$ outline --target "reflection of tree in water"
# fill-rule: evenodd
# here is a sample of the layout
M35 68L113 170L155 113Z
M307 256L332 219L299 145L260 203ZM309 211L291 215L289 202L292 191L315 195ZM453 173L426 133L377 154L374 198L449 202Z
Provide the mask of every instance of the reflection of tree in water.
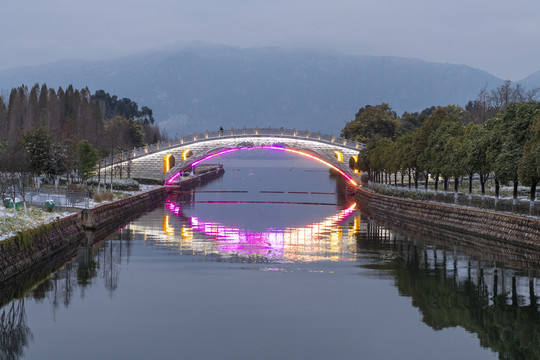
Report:
M4 308L0 317L0 359L11 360L19 359L24 353L24 349L33 339L32 333L26 322L24 300L11 302L11 305Z
M104 241L92 246L79 248L76 259L68 262L51 276L34 286L31 292L32 298L38 302L42 302L48 298L55 313L62 305L67 308L71 303L76 292L80 291L81 298L84 298L86 289L95 284L95 279L99 278L104 280L104 285L112 297L118 286L120 266L123 259L129 259L131 252L131 240L133 237L133 231L125 231L113 235L108 241Z
M491 262L471 259L447 249L440 248L398 235L371 223L362 234L357 234L357 244L359 251L363 252L379 247L380 251L371 253L380 258L367 267L382 271L393 276L400 295L411 297L413 305L421 311L424 322L435 330L459 326L472 333L476 333L482 346L496 351L501 359L533 359L540 358L540 317L534 283L534 278L523 276L517 271L498 267ZM392 256L387 251L392 250Z
M98 261L97 263L96 258L99 248L93 247L86 247L80 249L76 259L77 265L77 283L81 289L81 298L84 298L85 294L85 289L92 284L92 279L96 278L98 274Z
M25 295L39 303L46 301L50 302L54 315L62 305L67 308L73 300L75 294L79 289L81 298L85 296L85 289L95 284L94 279L103 279L105 287L112 297L118 285L120 265L124 259L128 261L131 254L131 241L134 237L133 231L126 230L114 234L104 241L89 247L71 248L54 256L46 262L37 264L26 273L7 283L0 284L0 306L8 304L0 309L2 313L0 319L0 359L18 359L23 356L24 348L34 339L30 329L26 323L24 300L11 300ZM70 261L76 252L78 257Z
M100 261L102 265L102 277L104 281L105 288L109 291L109 295L112 297L114 293L118 286L119 272L118 265L121 264L122 242L115 242L108 241L104 245ZM117 251L114 251L116 247Z
M118 286L120 267L124 258L128 263L131 256L132 247L131 247L134 236L134 232L129 229L125 229L122 231L116 232L113 236L113 241L108 241L103 244L102 258L101 262L103 265L103 269L102 276L105 281L105 287L109 292L111 298Z

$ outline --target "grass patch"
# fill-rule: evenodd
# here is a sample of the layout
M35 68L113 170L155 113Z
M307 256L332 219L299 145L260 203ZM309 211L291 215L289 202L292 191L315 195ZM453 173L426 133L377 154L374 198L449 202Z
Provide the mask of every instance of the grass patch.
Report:
M93 193L93 200L97 202L112 201L114 197L114 196L113 192L108 191L98 192L97 191Z
M16 235L1 242L1 243L6 250L16 245L19 249L24 250L32 249L34 246L34 239L40 238L50 231L53 227L55 223L47 223L34 228L22 230L17 231Z
M50 223L57 219L70 215L66 212L54 213L56 212L47 212L31 206L28 206L27 213L23 210L18 211L15 217L13 213L13 209L8 209L6 213L7 215L4 221L4 208L0 206L0 242L3 243L7 240L1 240L17 236L17 232L22 232L30 229L34 229L40 226L40 225Z

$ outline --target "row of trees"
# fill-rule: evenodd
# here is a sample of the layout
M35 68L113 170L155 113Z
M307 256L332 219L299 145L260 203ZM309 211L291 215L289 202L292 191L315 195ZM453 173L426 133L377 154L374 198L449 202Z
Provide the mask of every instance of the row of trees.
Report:
M0 96L0 129L5 130L0 133L0 140L11 142L18 141L22 134L42 127L57 143L69 138L76 143L81 140L86 139L95 147L99 149L102 155L144 145L146 143L153 143L164 139L158 128L154 123L153 111L144 105L140 110L137 103L127 98L118 99L102 90L97 90L93 96L88 88L79 90L70 85L64 90L61 86L57 91L44 85L35 84L30 90L24 85L11 90L8 101Z
M25 133L18 142L0 142L0 196L2 200L8 195L14 198L18 195L24 199L26 188L32 178L38 188L43 176L50 181L58 185L59 175L66 174L69 183L73 174L77 174L80 181L84 181L90 177L99 158L98 151L86 140L81 140L77 144L67 141L63 143L55 142L41 127L35 130Z
M497 102L486 107L487 113L495 113L492 117L480 123L473 123L471 111L455 105L429 108L420 113L406 113L400 118L395 115L387 104L366 107L361 109L355 120L348 123L342 131L342 135L349 138L355 138L366 143L366 148L361 151L357 161L351 160L351 167L368 172L372 180L391 182L393 177L394 183L404 182L404 177L417 188L419 181L423 180L426 189L430 177L434 179L436 190L441 179L447 191L450 179L454 179L454 190L458 190L459 179L465 175L469 180L469 193L472 192L473 177L478 175L482 193L485 194L485 184L488 179L494 178L496 196L499 196L500 184L512 184L514 189L514 197L517 197L519 182L531 188L531 199L535 200L537 184L540 180L540 103L535 101L519 102L509 101L501 104ZM509 89L515 94L524 93L519 86L511 87L506 83L491 93L498 94ZM479 96L486 92L483 88ZM528 96L532 96L533 92L527 92Z
M144 106L140 109L135 102L127 98L119 99L101 90L92 95L88 89L76 90L70 85L65 91L60 87L57 91L37 84L29 90L24 86L12 89L7 104L0 96L0 194L3 199L6 195L23 197L31 178L38 187L43 178L58 185L59 175L65 175L69 183L75 177L82 181L90 177L99 157L127 150L164 139L154 121L152 110Z
M392 110L388 104L384 104L374 106L368 105L361 108L355 116L354 120L347 122L341 133L342 138L352 139L365 143L377 138L386 137L394 139L398 136L403 135L420 127L438 107L434 106L427 108L420 112L404 112L400 117ZM493 118L498 114L503 113L509 104L514 103L534 101L538 99L540 89L526 90L519 84L514 85L509 81L505 81L503 85L488 91L487 85L479 91L475 100L470 100L464 108L451 105L444 107L458 117L464 123L470 123L479 124Z

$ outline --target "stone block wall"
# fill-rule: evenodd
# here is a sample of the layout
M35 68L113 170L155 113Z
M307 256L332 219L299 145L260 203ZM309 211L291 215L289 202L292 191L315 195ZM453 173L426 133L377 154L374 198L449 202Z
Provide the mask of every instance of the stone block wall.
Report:
M487 247L490 243L494 246L511 246L526 250L536 251L540 250L540 219L532 218L481 210L460 206L455 206L393 197L375 193L361 187L357 189L355 197L360 208L376 219L391 224L402 224L414 231L418 230L436 232L436 229L447 230L462 236L455 236L464 240L462 245L483 241Z
M159 203L165 199L167 195L167 191L165 187L161 187L128 198L109 203L90 209L86 209L82 210L78 217L82 225L86 229L94 229L101 228L110 224L121 223L127 218L131 218L135 214L140 214L142 209L151 209L157 203Z
M50 224L46 224L36 229L29 230L18 236L0 242L0 284L39 263L51 257L64 249L92 243L100 239L103 234L109 233L119 226L128 222L142 213L154 208L166 198L167 194L166 188L162 187L121 200L105 204L92 209L86 209L77 215L70 216Z
M47 258L67 247L83 240L85 236L84 230L81 225L76 216L70 216L50 224L44 225L39 230L33 230L37 233L28 242L24 243L14 237L0 242L0 283L9 278L23 271L42 260Z

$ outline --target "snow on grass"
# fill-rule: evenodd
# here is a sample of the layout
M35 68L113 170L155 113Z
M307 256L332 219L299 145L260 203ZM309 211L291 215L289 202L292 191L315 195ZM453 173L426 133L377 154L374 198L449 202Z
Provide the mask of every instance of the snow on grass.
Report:
M122 190L113 190L113 194L114 196L112 200L108 201L106 200L102 201L98 201L94 198L89 198L89 208L93 208L111 201L116 201L122 199L148 191L161 187L163 185L145 185L141 184L139 187L139 190L134 191ZM102 193L104 192L102 189ZM106 191L109 192L109 190Z
M81 210L74 208L72 212L62 211L58 211L48 212L34 207L28 206L27 208L28 216L25 212L22 206L15 216L13 208L7 209L0 203L0 241L16 235L17 232L37 227L44 224L72 215ZM160 187L155 185L140 185L140 191L114 191L114 199L113 201L147 191ZM92 208L100 205L106 202L98 202L90 198L89 206Z
M13 208L6 210L4 206L0 205L0 241L16 235L17 232L37 227L43 224L72 215L72 212L59 211L49 212L33 207L27 207L27 214L22 207L15 216Z

